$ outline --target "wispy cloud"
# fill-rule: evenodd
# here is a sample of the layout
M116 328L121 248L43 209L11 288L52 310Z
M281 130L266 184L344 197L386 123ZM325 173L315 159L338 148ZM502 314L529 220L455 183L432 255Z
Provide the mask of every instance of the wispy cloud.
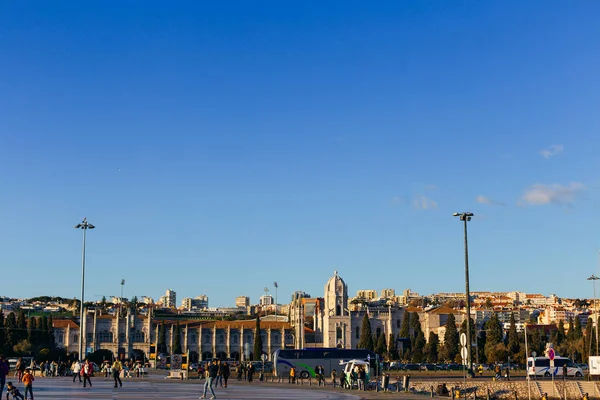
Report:
M437 186L434 184L429 184L424 187L425 191L432 191L437 190Z
M391 201L393 205L403 205L407 202L405 198L401 196L394 196Z
M437 208L438 204L433 200L425 196L416 196L413 200L412 204L414 208L424 210L429 209L433 209Z
M480 195L476 197L476 201L481 204L493 205L498 206L506 206L506 204L502 202L494 200L488 197L481 195Z
M545 185L547 184L537 184L533 185L526 190L519 204L522 205L543 205L547 204L570 205L587 189L582 183L576 182L572 182L567 185L555 184Z
M540 151L540 153L544 158L548 159L559 154L563 152L564 148L563 145L552 145L547 148Z

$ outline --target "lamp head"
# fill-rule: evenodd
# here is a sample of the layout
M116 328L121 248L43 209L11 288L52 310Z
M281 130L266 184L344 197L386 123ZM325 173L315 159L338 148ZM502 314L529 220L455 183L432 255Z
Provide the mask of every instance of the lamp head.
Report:
M455 216L460 216L460 213L456 212L455 213L454 211L453 216L457 217Z

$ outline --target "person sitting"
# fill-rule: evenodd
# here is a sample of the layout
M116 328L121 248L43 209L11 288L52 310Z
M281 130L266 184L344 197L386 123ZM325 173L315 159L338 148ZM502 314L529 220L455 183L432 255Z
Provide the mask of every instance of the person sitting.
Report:
M24 397L20 392L12 383L13 382L8 382L7 385L7 393L6 398L7 400L9 399L9 395L13 395L13 399L18 399L22 400L25 398Z

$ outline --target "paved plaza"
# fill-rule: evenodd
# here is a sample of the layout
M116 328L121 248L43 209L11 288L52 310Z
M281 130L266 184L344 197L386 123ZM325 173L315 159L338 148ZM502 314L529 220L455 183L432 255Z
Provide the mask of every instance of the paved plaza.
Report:
M115 389L112 380L97 377L92 380L93 388L84 388L78 382L74 383L70 378L36 378L34 385L34 395L36 400L43 399L101 399L105 400L130 399L198 399L202 392L204 381L191 380L187 381L153 379L147 380L141 380L127 379L123 381L123 387ZM330 391L288 386L262 385L259 381L255 384L239 383L234 380L228 387L215 389L216 399L238 400L271 399L300 400L359 400L358 396ZM23 394L22 384L18 384L19 388ZM206 398L210 398L209 391Z

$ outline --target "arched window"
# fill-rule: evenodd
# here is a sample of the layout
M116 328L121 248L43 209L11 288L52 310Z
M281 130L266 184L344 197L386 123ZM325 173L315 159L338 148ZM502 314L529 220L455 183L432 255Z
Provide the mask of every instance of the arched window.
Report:
M396 324L398 329L402 328L401 327L401 320L399 319L395 322L397 322Z
M358 326L355 329L355 335L356 339L360 339L360 330Z
M342 340L342 329L341 327L337 327L336 330L336 341Z
M341 312L341 306L338 304L336 307L336 316L340 316L342 315Z

